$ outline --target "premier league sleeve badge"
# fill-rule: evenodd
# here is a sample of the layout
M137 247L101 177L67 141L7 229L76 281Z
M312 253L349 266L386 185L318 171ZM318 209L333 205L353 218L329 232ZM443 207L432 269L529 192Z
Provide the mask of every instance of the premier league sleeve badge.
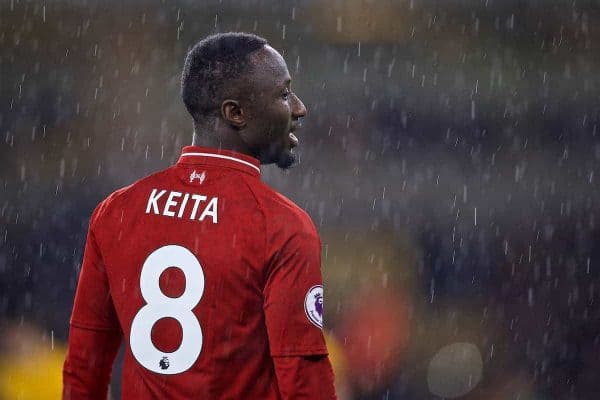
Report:
M315 285L310 288L307 293L305 297L304 306L305 313L310 322L322 330L323 324L323 289L322 285Z

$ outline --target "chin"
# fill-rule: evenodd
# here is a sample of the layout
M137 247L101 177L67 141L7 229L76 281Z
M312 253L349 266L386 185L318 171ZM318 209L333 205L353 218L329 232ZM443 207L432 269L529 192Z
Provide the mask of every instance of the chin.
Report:
M276 162L276 165L280 168L284 170L286 170L290 168L296 164L297 160L297 156L289 150L286 151L281 153Z

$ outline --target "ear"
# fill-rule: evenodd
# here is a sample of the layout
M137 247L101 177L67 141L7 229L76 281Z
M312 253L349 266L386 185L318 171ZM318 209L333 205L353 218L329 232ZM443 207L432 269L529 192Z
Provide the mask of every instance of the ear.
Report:
M246 120L242 109L238 101L229 99L224 100L221 106L221 114L223 119L230 124L235 127L239 129L243 128L246 124Z

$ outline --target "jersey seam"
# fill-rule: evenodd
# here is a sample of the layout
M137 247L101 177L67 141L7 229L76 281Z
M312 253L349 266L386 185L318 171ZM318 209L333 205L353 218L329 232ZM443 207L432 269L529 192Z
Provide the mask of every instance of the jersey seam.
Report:
M112 287L111 283L112 281L110 277L111 273L105 261L105 258L102 251L101 246L95 231L96 230L96 226L99 222L98 221L101 217L106 218L106 214L109 204L107 204L105 199L101 204L103 204L103 210L100 210L95 219L93 214L89 226L90 238L95 246L97 251L97 255L103 268L103 271L106 276L106 278L109 289L110 300L116 317L116 308L114 304L114 300L112 296ZM82 261L82 267L83 265L83 259Z
M299 349L291 351L272 351L271 354L272 357L278 357L295 356L299 355L322 354L329 354L326 347L316 347L312 348Z
M119 328L110 327L96 326L75 321L71 320L70 322L70 326L82 329L98 331L106 331L117 332L121 332L120 326Z
M260 211L263 216L265 227L263 250L263 261L266 265L267 257L267 245L268 239L267 241L268 234L267 236L268 226L268 219L266 213L262 204L258 196L253 189L249 184L243 176L242 178L243 182L247 187L252 195L255 199L258 207ZM264 290L264 285L262 289Z

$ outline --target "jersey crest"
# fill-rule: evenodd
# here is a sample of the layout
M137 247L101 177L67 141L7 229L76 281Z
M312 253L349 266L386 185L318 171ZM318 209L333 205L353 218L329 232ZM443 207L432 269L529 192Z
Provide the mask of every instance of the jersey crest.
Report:
M202 184L206 178L206 173L207 172L203 171L200 173L199 173L195 170L193 170L189 178L189 182L192 183L197 179L200 185L201 184Z

